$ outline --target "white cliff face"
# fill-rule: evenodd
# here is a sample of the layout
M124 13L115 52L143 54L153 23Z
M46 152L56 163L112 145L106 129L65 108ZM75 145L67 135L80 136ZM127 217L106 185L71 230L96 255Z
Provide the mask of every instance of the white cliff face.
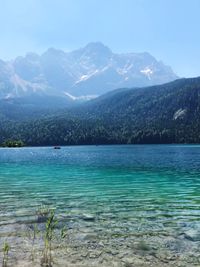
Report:
M183 109L181 108L179 109L175 112L173 116L173 120L182 119L183 119L187 112L187 109Z
M163 83L171 81L177 78L171 68L158 61L148 53L138 53L116 54L112 52L109 48L100 43L89 43L86 47L67 53L52 48L48 50L40 56L31 52L24 57L19 57L11 62L0 62L0 97L17 96L25 95L35 93L40 93L50 95L62 96L69 94L75 97L82 97L87 99L87 96L100 95L114 89L121 87L139 87Z

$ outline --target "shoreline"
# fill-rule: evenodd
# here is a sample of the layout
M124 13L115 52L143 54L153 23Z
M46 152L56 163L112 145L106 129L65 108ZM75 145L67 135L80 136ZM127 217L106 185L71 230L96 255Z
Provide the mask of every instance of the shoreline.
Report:
M200 143L161 143L141 144L125 144L121 143L123 144L87 144L63 145L57 145L62 148L67 147L83 147L90 146L88 147L94 146L92 147L110 146L200 146ZM13 149L30 148L53 148L56 146L52 145L43 145L39 146L32 146L14 147L10 147L0 146L0 148L9 148Z

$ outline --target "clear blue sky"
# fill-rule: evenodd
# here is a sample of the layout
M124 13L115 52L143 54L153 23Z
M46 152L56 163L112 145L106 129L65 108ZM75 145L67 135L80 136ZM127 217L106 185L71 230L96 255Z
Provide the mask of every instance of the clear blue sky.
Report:
M54 47L68 51L81 47L92 41L100 41L111 48L114 52L141 52L146 51L150 53L160 60L171 66L178 75L187 77L194 76L200 76L200 0L0 0L0 59L10 59L18 55L23 55L30 51L41 53L50 47Z

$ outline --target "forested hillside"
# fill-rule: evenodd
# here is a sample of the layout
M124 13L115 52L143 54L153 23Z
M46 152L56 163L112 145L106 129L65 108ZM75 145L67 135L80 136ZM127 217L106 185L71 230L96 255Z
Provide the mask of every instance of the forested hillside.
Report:
M200 78L192 78L190 79L181 79L167 84L143 88L116 90L79 106L58 112L56 115L50 114L37 119L33 119L20 122L16 120L9 120L2 116L0 126L1 136L0 143L8 139L20 139L27 145L50 145L103 144L134 143L138 144L143 143L200 143Z

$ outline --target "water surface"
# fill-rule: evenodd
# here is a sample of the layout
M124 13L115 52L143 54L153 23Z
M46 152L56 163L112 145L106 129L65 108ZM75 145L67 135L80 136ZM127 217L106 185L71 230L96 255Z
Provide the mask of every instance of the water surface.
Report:
M103 235L110 238L120 236L129 238L133 235L160 235L169 236L174 235L178 238L187 231L198 228L200 224L200 145L122 145L118 146L85 146L63 147L58 151L50 147L0 149L0 227L0 232L4 234L12 229L7 225L28 224L34 220L36 210L42 205L56 208L56 213L58 217L66 221L69 227L76 229L80 232L86 228L91 232L102 231Z

